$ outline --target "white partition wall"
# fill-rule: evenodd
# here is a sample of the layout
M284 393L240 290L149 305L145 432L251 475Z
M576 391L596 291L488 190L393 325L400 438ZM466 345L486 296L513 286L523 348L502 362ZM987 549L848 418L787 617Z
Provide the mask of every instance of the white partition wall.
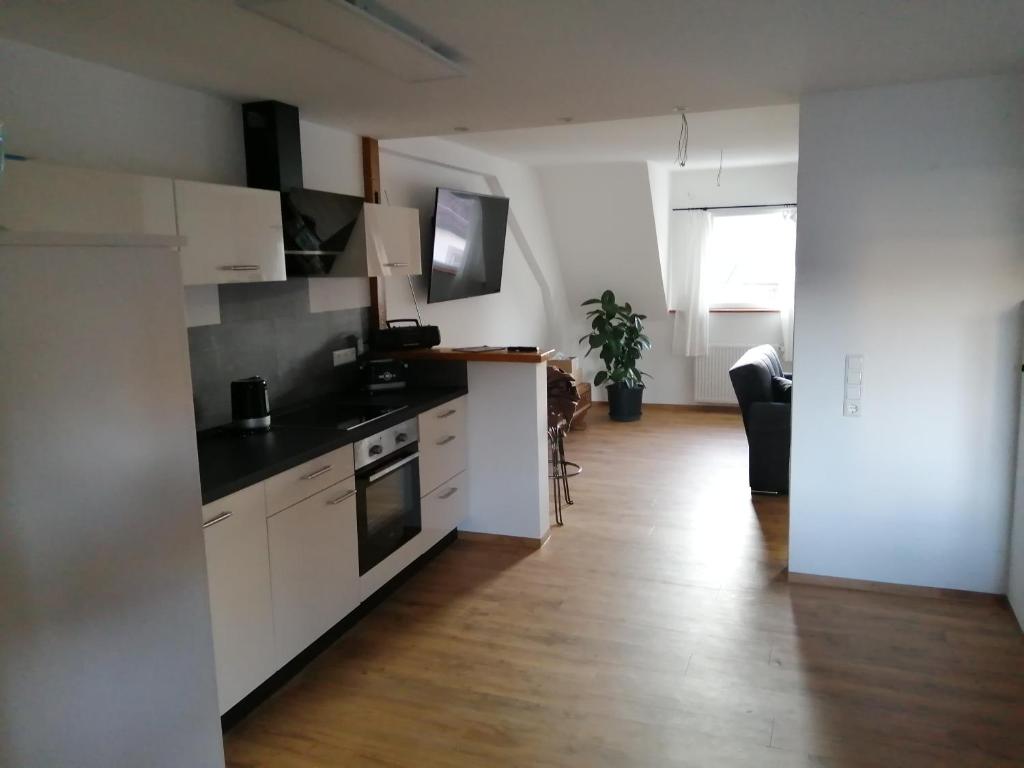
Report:
M223 765L201 515L201 499L182 301L181 274L175 238L159 249L143 236L86 237L13 235L0 235L0 486L0 765L33 766L212 768ZM12 241L44 243L53 238L66 245L4 245ZM123 247L107 247L112 240L123 240Z
M1017 462L1014 497L1014 509L1011 532L1009 572L1008 577L1008 599L1023 630L1024 628L1024 366L1022 366L1020 377L1022 389L1018 419L1018 437L1016 455ZM1024 304L1022 304L1019 316L1024 329ZM1024 350L1022 350L1019 362L1024 362Z
M550 526L547 475L546 399L546 368L544 364L469 362L468 367L468 417L467 421L469 464L471 468L469 514L459 530L496 534L542 540ZM511 486L508 477L523 478Z
M817 95L801 103L791 503L791 571L812 574L996 593L1005 593L1020 374L1018 305L1024 296L1024 142L1024 82L1019 77L947 81ZM864 355L860 416L843 416L844 357Z

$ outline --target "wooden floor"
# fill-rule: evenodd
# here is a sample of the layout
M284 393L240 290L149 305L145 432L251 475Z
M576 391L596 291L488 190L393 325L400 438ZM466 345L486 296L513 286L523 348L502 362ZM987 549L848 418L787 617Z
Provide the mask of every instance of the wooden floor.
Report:
M586 468L573 484L576 502L544 548L535 551L458 540L311 665L304 673L225 736L229 766L597 766L958 766L1024 765L1024 643L1006 606L995 600L956 601L868 593L786 583L787 511L784 499L752 503L746 489L746 444L737 416L650 410L639 424L612 424L594 408L589 431L571 434L567 451Z

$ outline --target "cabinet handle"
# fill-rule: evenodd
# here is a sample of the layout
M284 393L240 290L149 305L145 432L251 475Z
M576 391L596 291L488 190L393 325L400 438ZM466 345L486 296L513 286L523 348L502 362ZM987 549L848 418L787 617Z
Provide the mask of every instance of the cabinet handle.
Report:
M437 441L436 443L439 447L447 444L455 440L457 436L449 435Z
M449 409L443 413L437 414L437 418L441 419L449 417L457 413L457 409Z
M232 511L225 511L206 522L202 524L202 528L206 529L231 517L233 513Z
M382 264L383 266L391 268L407 267L409 264L402 262L390 262Z
M347 490L342 496L338 497L327 502L328 505L336 505L341 503L356 494L356 490Z
M324 474L332 469L332 465L327 465L309 474L302 476L301 479L305 480L309 480L314 479Z
M238 265L223 265L219 267L221 270L232 271L257 271L261 268L259 265L245 264L240 264Z
M439 496L440 499L445 500L451 497L457 493L459 489L456 487L452 487L445 493Z

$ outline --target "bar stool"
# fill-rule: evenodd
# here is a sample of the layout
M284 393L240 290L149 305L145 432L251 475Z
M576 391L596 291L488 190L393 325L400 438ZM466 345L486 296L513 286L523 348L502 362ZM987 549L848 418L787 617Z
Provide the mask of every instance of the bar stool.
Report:
M577 463L569 461L565 458L564 438L570 428L575 408L581 399L572 376L557 368L548 367L548 432L549 454L549 477L553 482L555 517L556 525L563 526L562 505L573 505L568 479L582 473L582 467Z

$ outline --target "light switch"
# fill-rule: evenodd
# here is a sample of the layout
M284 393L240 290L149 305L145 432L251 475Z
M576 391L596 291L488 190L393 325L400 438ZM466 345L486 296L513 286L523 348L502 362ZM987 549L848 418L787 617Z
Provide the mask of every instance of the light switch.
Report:
M847 354L845 359L844 374L844 388L843 415L847 417L859 417L861 410L861 402L863 395L863 355L857 354Z

